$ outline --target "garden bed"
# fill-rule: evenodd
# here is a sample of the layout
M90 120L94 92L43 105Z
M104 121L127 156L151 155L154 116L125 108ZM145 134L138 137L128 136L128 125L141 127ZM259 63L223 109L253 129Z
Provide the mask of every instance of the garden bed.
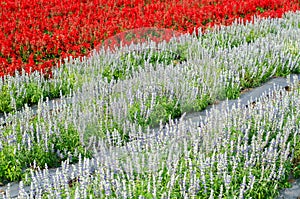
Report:
M129 51L119 51L108 53L104 51L96 52L90 57L66 60L62 67L53 71L53 79L47 79L41 74L24 75L14 77L6 76L1 85L3 99L0 103L7 114L2 116L0 144L0 181L5 183L22 180L25 184L31 184L32 194L52 198L72 196L77 197L124 197L190 197L239 196L259 198L265 196L276 197L279 188L287 187L288 172L292 171L299 176L298 162L291 163L299 157L299 118L298 111L299 93L298 82L290 83L286 91L277 92L274 98L261 98L254 106L232 108L224 105L221 110L215 108L202 120L198 117L200 125L193 125L190 120L183 120L177 124L167 123L188 113L200 112L209 106L225 99L237 99L243 90L259 86L274 77L286 76L292 73L299 73L299 28L300 20L299 13L287 13L283 19L256 19L253 24L237 24L194 36L186 35L168 43L160 43L157 48L139 51L140 46L131 46ZM59 167L63 161L69 162L65 169L59 169L52 181L47 177L48 169ZM61 174L73 167L78 161L82 161L73 171L70 176ZM61 97L58 101L44 101L44 93L48 98ZM45 184L41 187L38 178L44 179ZM38 167L43 171L33 174ZM246 93L242 99L251 99ZM89 158L94 158L95 164L90 163ZM91 168L96 175L90 175ZM32 99L30 104L24 99ZM30 105L37 103L35 108Z
M8 185L2 186L0 190L4 193L6 190L5 198L21 196L26 197L26 194L34 193L38 195L41 187L45 191L47 187L52 186L57 183L57 179L67 182L69 187L72 188L83 175L95 175L96 171L108 165L118 168L122 167L123 171L116 171L119 172L130 172L130 167L125 167L124 162L118 160L127 156L132 161L134 156L138 156L137 152L131 151L132 146L137 146L142 143L146 144L148 140L152 138L147 137L143 140L139 140L139 144L135 143L128 143L126 147L122 149L114 148L109 149L105 148L98 149L98 155L94 158L86 162L87 166L83 166L82 163L69 164L67 161L62 167L54 169L48 169L46 171L37 171L33 172L34 186L35 188L17 183L10 184L8 190ZM230 112L234 107L238 107L241 109L255 109L254 101L259 107L262 100L264 104L268 103L272 98L276 101L279 93L291 92L292 85L296 86L300 79L300 75L291 77L293 77L291 82L294 82L294 84L289 84L286 78L275 78L267 82L261 86L250 91L243 93L239 99L237 100L222 101L215 105L207 107L206 110L185 115L172 125L172 124L155 129L151 134L157 136L163 132L168 134L168 129L174 129L174 124L177 129L181 125L188 123L188 126L199 127L205 127L204 122L208 116L210 119L215 112L224 112L226 110ZM284 198L291 199L296 197L299 192L299 184L297 180L295 182L293 174L289 176L289 181L294 186L281 190L278 198ZM143 170L147 165L151 172L156 172L159 167L149 164L149 162L145 162ZM178 139L173 139L171 143L181 143ZM144 159L148 161L152 159Z

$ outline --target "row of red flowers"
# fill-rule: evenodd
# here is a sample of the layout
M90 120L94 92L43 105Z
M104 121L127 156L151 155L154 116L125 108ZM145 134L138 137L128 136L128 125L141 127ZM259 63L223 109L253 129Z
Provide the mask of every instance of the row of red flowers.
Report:
M241 18L250 20L253 15L257 15L265 17L281 17L285 11L294 11L299 9L300 5L298 0L182 0L89 0L0 0L0 77L8 74L14 75L16 70L21 71L23 68L27 72L38 70L47 73L51 73L51 67L56 65L59 60L70 56L77 57L86 55L94 48L107 38L123 31L143 27L169 28L183 33L187 32L191 32L200 27L204 30L215 25L229 25L237 18Z

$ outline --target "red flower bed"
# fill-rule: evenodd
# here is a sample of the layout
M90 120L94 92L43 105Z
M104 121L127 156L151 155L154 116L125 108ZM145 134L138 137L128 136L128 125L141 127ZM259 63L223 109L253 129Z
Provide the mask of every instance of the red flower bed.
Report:
M298 0L186 0L111 0L0 0L0 41L1 45L0 50L0 77L9 74L14 76L15 70L21 71L23 68L27 72L38 70L46 73L51 71L51 67L56 65L59 60L70 56L77 57L87 55L92 49L100 44L105 39L118 33L131 29L144 27L169 28L181 32L193 32L195 28L202 27L203 30L208 27L221 24L225 25L229 25L237 18L242 18L250 20L253 15L276 17L281 17L283 13L290 10L294 11L299 9L300 5Z

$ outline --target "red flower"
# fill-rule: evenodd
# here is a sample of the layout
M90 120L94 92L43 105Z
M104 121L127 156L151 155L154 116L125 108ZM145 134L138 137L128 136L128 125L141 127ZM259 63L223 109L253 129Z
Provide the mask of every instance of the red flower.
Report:
M293 10L291 11L299 10L300 6L298 0L202 0L200 4L198 0L174 0L170 1L160 0L121 0L117 1L105 0L43 0L37 1L23 0L18 2L8 1L1 4L0 15L0 56L1 60L0 65L0 75L9 74L16 69L20 71L24 68L28 71L33 70L40 70L41 65L46 68L53 62L71 55L76 57L81 56L88 55L92 47L97 47L104 40L123 31L143 27L170 28L182 32L193 32L195 28L201 27L203 30L214 25L229 25L237 18L250 19L254 15L259 15L263 17L281 17L286 11ZM8 61L14 58L14 61Z

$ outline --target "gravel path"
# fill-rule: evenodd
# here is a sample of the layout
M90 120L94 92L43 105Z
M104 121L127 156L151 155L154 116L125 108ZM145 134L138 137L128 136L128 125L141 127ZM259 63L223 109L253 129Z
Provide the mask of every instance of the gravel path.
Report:
M288 84L286 78L273 78L266 83L261 86L247 91L241 94L239 103L246 106L249 101L254 102L256 98L258 98L277 88L284 88L288 89ZM212 107L219 109L222 109L223 103L228 103L230 109L233 105L237 104L238 100L229 100L227 101L222 101L215 105L207 107L205 111L197 112L185 115L182 119L185 120L190 120L194 125L199 125L199 117L200 115L203 119ZM296 179L298 180L293 180L292 187L284 189L280 191L280 196L276 199L300 199L300 179ZM19 182L9 183L10 197L14 198L18 196L19 188ZM64 169L63 167L54 169L50 169L48 174L50 181L55 175L56 171ZM95 158L91 160L91 165L90 172L92 173L97 167L97 161L99 161L99 157L96 162ZM9 185L0 185L0 199L1 197L1 193L5 193ZM70 165L67 173L70 177L73 169L72 167L78 167L78 164L75 164L71 166ZM24 191L29 192L30 190L30 186L24 186ZM56 99L48 102L50 105L54 103L59 101L59 99ZM300 83L300 75L294 75L298 80ZM3 124L3 121L1 122L3 115L0 115L0 124ZM122 149L115 152L117 154L121 154ZM36 111L37 107L35 107L33 111ZM111 149L109 152L114 153ZM43 183L42 179L39 183Z

